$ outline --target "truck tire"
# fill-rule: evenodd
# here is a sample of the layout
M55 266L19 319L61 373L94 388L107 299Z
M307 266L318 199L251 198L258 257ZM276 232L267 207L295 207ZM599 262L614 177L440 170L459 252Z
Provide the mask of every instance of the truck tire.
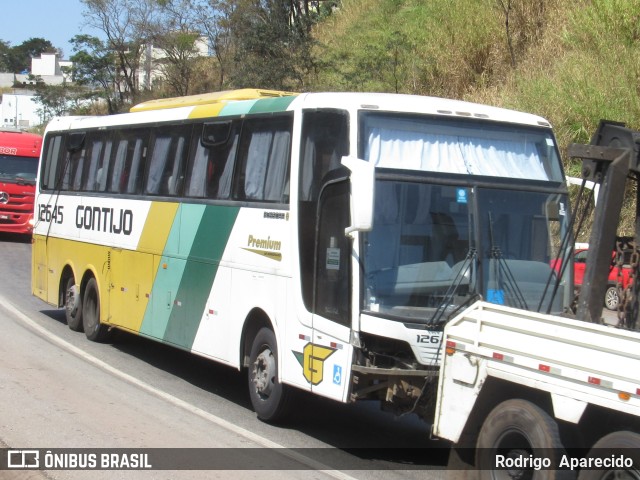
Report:
M74 277L69 277L66 282L64 294L64 304L66 321L69 328L74 331L83 331L82 312L82 302L80 293L80 289L76 286Z
M575 473L565 470L556 470L552 467L559 465L564 451L556 421L537 405L523 399L511 399L501 403L491 411L481 427L476 446L476 466L479 470L481 479L518 479L551 480L575 478ZM548 462L549 468L539 468L542 462Z
M288 415L290 392L288 387L280 383L278 369L278 354L276 338L274 332L269 328L263 327L257 333L252 344L248 372L248 383L251 402L257 417L266 422L275 423L283 420Z
M619 467L603 468L595 470L581 470L577 480L632 479L640 479L640 434L628 431L622 431L609 434L600 439L592 448L587 455L587 458L600 458L622 457L633 461L633 467L629 468Z

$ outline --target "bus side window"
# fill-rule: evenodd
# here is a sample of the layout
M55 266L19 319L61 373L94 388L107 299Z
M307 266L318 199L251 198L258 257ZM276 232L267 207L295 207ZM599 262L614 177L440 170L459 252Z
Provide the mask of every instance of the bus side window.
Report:
M41 184L43 189L49 189L53 190L58 188L57 180L64 168L63 160L64 156L61 153L62 136L60 135L48 137L45 146L43 158L44 160L43 172Z
M235 198L242 200L263 201L284 203L288 202L288 184L287 179L289 171L291 142L292 117L288 115L286 117L249 120L245 120L240 145L239 167L237 177L235 181Z
M109 165L111 162L111 154L114 143L103 136L99 140L92 141L89 169L84 189L91 192L104 192L107 187L107 179L109 176Z
M224 199L229 198L233 168L238 141L238 124L231 125L228 120L220 124L228 128L229 134L218 142L208 141L206 146L201 138L212 124L202 126L202 130L197 127L192 141L187 179L186 195L190 197L203 198L214 198Z
M82 180L86 154L86 150L87 149L83 148L77 152L73 153L71 157L71 164L70 166L72 170L71 175L71 185L70 189L74 191L80 191L82 186Z
M299 240L301 280L304 304L311 312L313 296L313 275L314 263L313 254L315 246L316 218L319 193L321 189L323 179L328 172L340 166L341 157L349 154L349 119L347 111L337 110L314 110L303 111L303 124L300 150L299 207L299 230L298 234Z
M137 194L141 191L142 180L144 173L144 164L146 156L146 136L141 138L135 138L135 141L130 142L129 149L121 183L125 193L132 194Z
M188 166L187 180L186 184L185 195L189 197L201 198L206 197L206 188L209 175L209 171L212 168L210 156L210 149L202 145L200 135L196 133L193 137Z
M184 166L187 150L187 142L191 127L174 127L161 130L155 137L152 148L151 159L148 170L145 194L176 196L181 194L184 177Z
M71 188L72 184L72 165L71 163L73 154L67 150L64 155L64 160L62 160L63 164L62 165L62 180L61 191L67 191Z
M322 180L328 172L341 166L341 157L349 154L349 143L348 136L349 126L346 112L333 110L304 112L303 127L303 136L301 144L301 160L300 197L302 201L316 202L322 185Z
M239 130L237 127L230 137L225 150L219 157L215 158L215 163L214 168L218 169L214 174L214 180L217 180L217 183L209 183L209 196L214 198L225 199L229 199L231 195L232 180L239 140ZM220 176L216 179L216 175Z
M102 155L102 150L104 143L102 140L93 139L89 140L89 146L85 157L89 162L86 166L86 172L84 176L84 180L82 183L82 190L93 190L99 160Z
M110 179L108 191L114 193L120 193L121 191L123 174L128 148L129 140L125 139L120 139L116 145L115 155L113 168L113 172Z
M96 173L94 185L94 191L98 191L102 192L106 191L107 181L110 175L110 168L113 146L113 141L111 140L106 141L104 151L101 157Z
M315 266L315 303L313 313L345 325L349 325L350 317L350 306L349 299L351 268L349 260L351 249L351 241L344 233L345 229L349 224L350 217L349 198L350 190L348 181L342 181L327 186L321 193L319 204L318 230Z
M77 169L86 136L85 132L74 132L65 135L65 147L59 160L60 164L58 168L61 169L62 175L62 185L58 187L63 191L74 190L74 176ZM78 190L80 184L78 184Z

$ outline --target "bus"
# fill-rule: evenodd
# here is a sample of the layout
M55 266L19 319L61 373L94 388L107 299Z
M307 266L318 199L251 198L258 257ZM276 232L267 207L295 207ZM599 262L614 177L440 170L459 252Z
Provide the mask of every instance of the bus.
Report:
M296 388L341 402L373 399L399 414L413 412L426 419L432 415L444 324L457 313L480 298L493 303L556 314L566 311L572 299L570 270L556 272L551 266L571 245L567 187L551 125L539 116L458 101L408 95L361 93L291 93L248 89L142 103L127 113L110 116L56 118L47 127L38 179L32 269L33 294L51 305L64 308L68 326L95 341L107 341L114 328L152 339L247 372L248 393L259 419L276 422L288 414Z
M35 181L42 144L42 136L17 130L0 128L0 232L7 232L19 234L31 235L34 223L33 217L35 189Z

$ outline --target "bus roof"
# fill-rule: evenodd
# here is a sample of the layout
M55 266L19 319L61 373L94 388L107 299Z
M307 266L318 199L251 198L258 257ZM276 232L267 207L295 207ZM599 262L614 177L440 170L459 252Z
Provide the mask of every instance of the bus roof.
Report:
M297 95L296 93L290 92L259 89L238 89L187 96L152 100L135 105L130 110L130 112L135 112L173 108L189 106L198 106L225 103L231 101L251 100L255 99L280 97Z
M318 108L330 106L334 108L341 108L353 111L358 110L369 110L374 111L423 114L436 116L466 118L528 125L551 128L550 123L544 118L534 114L498 107L458 100L427 96L385 93L310 93L301 95L295 102L304 102L304 108Z
M42 145L42 137L36 134L24 132L18 130L0 129L0 154L5 155L32 157L39 157Z
M349 110L354 113L358 111L372 111L428 115L436 117L463 118L550 128L549 121L539 116L523 112L457 100L411 95L379 93L351 93L347 92L307 93L297 94L289 92L253 89L243 89L168 99L153 100L132 107L133 112L107 116L77 117L57 117L50 122L46 130L88 129L109 126L143 124L185 119L209 118L281 112L288 110L328 108Z

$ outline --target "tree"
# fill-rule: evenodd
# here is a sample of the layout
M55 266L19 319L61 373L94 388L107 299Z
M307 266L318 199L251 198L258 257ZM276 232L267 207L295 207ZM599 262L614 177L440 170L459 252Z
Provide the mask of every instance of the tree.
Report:
M83 86L89 91L87 97L101 98L106 102L109 114L117 113L121 107L121 97L114 88L117 83L116 54L112 51L97 37L86 35L78 35L71 39L75 54L70 59L73 63L71 71L73 81L79 86Z
M232 83L237 87L256 86L288 90L299 90L304 88L306 75L315 67L311 51L313 40L310 34L311 28L317 18L315 11L301 8L295 0L236 0L236 6L230 18L230 27L233 34L233 41L236 47L235 52L236 69L233 73Z
M0 70L7 71L13 73L19 73L31 70L31 59L39 56L43 53L61 53L49 41L42 38L30 38L18 46L12 47L8 42L0 41Z
M37 112L45 122L56 116L62 116L77 111L86 100L85 91L79 86L71 85L64 83L61 85L46 85L39 76L30 76L30 79L35 80L35 99L40 105Z
M160 6L158 0L81 0L88 10L87 24L104 33L106 37L106 48L114 53L116 70L114 88L118 96L118 105L122 106L131 103L136 103L140 95L139 74L141 56L144 46L151 43L150 35L151 27L157 19Z
M235 2L224 0L192 0L193 9L192 10L199 20L199 27L202 34L207 38L209 47L213 56L216 60L217 90L223 90L227 83L227 72L232 69L233 57L233 46L232 39L231 18L235 8Z
M8 59L11 50L10 43L2 40L0 40L0 71L7 72L11 71L11 67L10 69Z
M184 96L192 93L194 78L203 53L203 47L207 47L204 36L200 34L199 21L194 7L198 0L158 0L161 15L156 23L151 26L152 30L149 37L153 42L153 48L163 51L159 58L153 58L152 52L149 47L145 56L147 63L144 68L148 70L148 78L154 68L160 72L163 84L168 85L171 95Z

